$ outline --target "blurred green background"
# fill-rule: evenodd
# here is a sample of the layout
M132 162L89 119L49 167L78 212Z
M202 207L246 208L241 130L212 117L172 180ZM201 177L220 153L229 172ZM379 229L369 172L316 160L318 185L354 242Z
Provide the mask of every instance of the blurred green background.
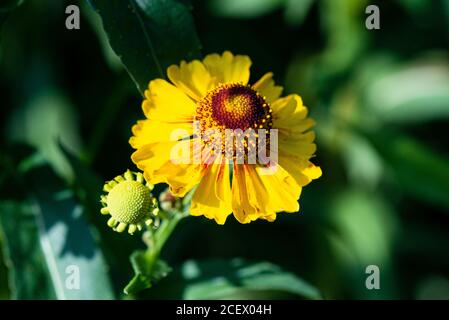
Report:
M112 232L99 212L102 182L135 167L130 160L132 150L128 143L132 125L143 116L140 109L141 97L133 81L110 46L100 18L86 1L0 1L0 120L0 299L211 298L449 299L449 138L449 0L406 0L384 1L343 0L225 0L193 1L191 12L203 55L226 50L250 56L253 62L251 78L252 83L266 72L273 71L277 82L284 86L286 93L299 93L316 121L318 151L313 161L323 169L323 176L302 191L300 214L280 214L274 224L260 221L241 226L231 217L224 227L204 218L189 218L181 223L162 253L174 271L150 289L134 295L123 295L122 289L134 274L129 258L134 250L144 248L140 237ZM68 4L79 4L81 11L81 30L67 30L65 9ZM365 9L371 3L380 7L380 30L367 30ZM376 264L380 269L380 290L367 290L365 267ZM71 290L67 284L71 264L80 268L80 290ZM137 34L124 35L144 44L144 39L137 39Z

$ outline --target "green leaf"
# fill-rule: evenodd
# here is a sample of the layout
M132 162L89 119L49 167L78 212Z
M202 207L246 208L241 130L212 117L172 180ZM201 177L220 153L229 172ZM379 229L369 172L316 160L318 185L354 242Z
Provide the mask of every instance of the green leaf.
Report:
M96 34L100 43L103 53L105 59L111 69L117 72L123 70L123 65L120 60L111 47L107 35L102 26L101 18L94 11L90 9L88 3L83 1L81 4L82 7L81 10L85 15L87 21L90 25L93 30Z
M363 12L367 4L367 0L348 0L344 1L326 0L322 0L319 7L324 31L328 37L326 50L323 52L322 61L319 62L323 65L324 71L320 71L323 73L336 72L344 72L352 67L366 45L367 38L364 37L365 30L361 26L361 21L364 21L365 17Z
M0 203L0 220L6 244L8 259L12 268L10 275L10 281L14 299L113 299L113 295L107 267L102 254L91 232L91 228L83 218L83 208L77 203L70 190L67 190L61 182L48 167L40 167L29 172L24 179L25 183L26 200L21 202L11 201L4 201Z
M6 300L10 298L11 289L10 287L8 275L9 275L9 266L10 262L7 257L5 252L4 252L6 248L4 245L4 241L2 238L3 236L1 230L1 225L0 227L0 300Z
M326 237L338 261L336 273L341 274L343 283L361 283L357 286L348 286L348 289L357 292L357 296L368 298L394 298L396 293L396 285L393 272L392 264L394 240L399 227L394 210L387 201L378 194L358 187L338 192L330 200L329 215L333 232L327 232ZM364 271L367 266L372 264L377 266L381 269L383 281L382 290L367 290L364 285L366 277Z
M390 167L393 175L400 185L402 190L417 197L427 202L449 208L449 159L441 155L436 153L431 149L415 140L405 136L387 132L384 134L378 134L371 138L379 152Z
M222 16L228 17L247 18L253 18L261 16L269 13L279 8L284 4L285 0L212 0L211 3L211 8L215 14Z
M380 181L384 171L382 160L377 151L365 137L352 132L341 132L341 146L342 150L341 155L343 157L348 177L351 181L352 184L357 184L362 188L374 190Z
M125 288L124 291L127 295L128 294L136 293L145 289L150 288L158 281L167 276L172 270L170 266L164 261L159 259L156 262L153 255L152 255L147 251L135 251L131 256L131 263L133 267L135 274L133 278Z
M250 263L240 259L235 259L230 261L211 261L200 263L189 261L183 265L182 272L189 282L190 282L184 293L184 299L214 299L229 298L251 292L272 291L278 291L292 294L309 299L319 299L320 297L318 290L295 275L284 271L279 267L271 263L266 262Z
M56 89L48 89L36 95L20 108L15 109L11 116L7 129L8 134L7 137L10 142L17 143L23 143L35 147L47 162L48 161L55 171L61 176L70 181L73 177L73 170L62 152L59 144L63 145L73 153L78 154L82 144L76 115L73 107L65 96L61 95Z
M332 222L336 228L342 240L348 246L348 251L360 264L365 265L372 263L381 264L387 262L392 256L390 251L393 237L396 226L396 222L394 218L394 213L387 203L378 197L361 190L348 190L348 191L337 194L332 202L331 210L332 212ZM371 245L376 242L375 246Z
M151 297L175 297L179 299L257 299L290 298L320 299L321 295L317 289L294 274L286 271L274 264L267 262L249 262L242 259L233 259L231 260L212 260L198 261L190 260L184 263L181 267L176 269L165 281L146 293Z
M401 66L397 65L387 65L379 68L385 70L381 73L378 67L367 68L375 77L366 85L364 94L365 104L369 109L365 111L372 118L373 114L383 123L414 123L449 117L449 64L444 60L438 58L434 58L427 61L415 62Z
M30 205L17 202L7 201L0 202L0 225L4 240L5 259L8 263L9 267L9 285L11 292L11 299L54 299L58 296L56 296L49 270L46 265L45 255L39 241L39 232L36 220Z
M287 23L293 26L298 26L302 24L311 8L315 0L286 0L285 17Z
M136 83L141 94L147 88L149 81L155 78L165 78L166 69L169 65L178 63L182 60L190 60L199 56L200 44L190 12L191 8L185 1L177 0L89 0L102 18L104 28L107 34L112 47L121 60Z

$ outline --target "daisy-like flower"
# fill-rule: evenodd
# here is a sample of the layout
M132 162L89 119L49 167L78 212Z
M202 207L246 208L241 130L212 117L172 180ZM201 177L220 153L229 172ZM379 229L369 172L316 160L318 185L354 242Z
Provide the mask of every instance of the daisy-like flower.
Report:
M309 161L316 151L314 131L310 131L314 124L313 120L307 117L307 108L303 105L301 97L295 94L281 97L282 88L274 84L272 73L267 73L253 85L249 85L251 59L247 56L235 55L227 51L222 54L208 54L202 61L196 60L170 66L167 71L169 81L157 79L150 82L142 106L146 119L139 121L132 129L131 146L136 149L131 159L144 173L145 179L152 184L167 183L173 195L182 197L196 186L189 213L196 216L202 215L214 220L219 224L224 224L231 212L240 223L248 223L259 218L274 222L277 212L299 212L298 201L302 187L321 176L321 170ZM228 131L234 134L229 145ZM257 156L257 162L252 161L253 156ZM251 137L258 139L257 144Z

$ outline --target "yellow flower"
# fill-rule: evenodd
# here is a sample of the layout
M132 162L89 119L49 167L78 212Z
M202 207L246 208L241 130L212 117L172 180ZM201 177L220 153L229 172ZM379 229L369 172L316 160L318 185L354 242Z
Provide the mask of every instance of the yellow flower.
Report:
M315 122L307 116L307 109L298 95L294 94L281 98L282 87L276 86L269 72L252 86L248 85L250 74L251 59L247 56L235 55L227 51L222 54L208 54L202 61L182 62L167 69L169 81L157 79L150 82L142 106L146 119L139 121L132 129L131 146L136 149L131 159L144 173L145 179L153 184L166 182L175 196L182 197L196 186L189 213L196 216L203 215L223 225L228 215L233 214L240 223L248 223L259 218L274 222L277 212L297 212L299 208L298 200L303 186L321 176L321 169L309 161L316 151L314 132L310 131ZM252 155L257 157L257 162L251 161ZM264 145L263 152L257 148ZM257 143L250 137L258 139Z

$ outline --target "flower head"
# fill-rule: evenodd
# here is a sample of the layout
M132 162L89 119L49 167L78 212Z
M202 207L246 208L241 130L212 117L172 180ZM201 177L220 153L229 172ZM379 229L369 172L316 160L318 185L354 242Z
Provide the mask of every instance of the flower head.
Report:
M123 175L117 176L114 180L107 182L103 188L107 195L102 195L101 200L103 207L101 210L101 214L108 214L111 216L106 224L118 232L124 232L128 227L128 231L131 235L137 230L141 230L144 224L149 225L153 222L153 219L158 212L156 199L152 196L151 191L153 186L144 182L142 173L133 173L129 170Z
M243 224L260 218L270 221L274 221L278 212L297 212L299 208L298 200L303 186L322 175L321 170L309 161L316 151L313 128L314 121L307 117L307 109L298 95L294 94L281 98L282 88L274 84L272 73L267 73L253 85L249 84L251 60L247 56L235 55L227 51L221 55L215 54L207 55L202 61L182 62L167 69L169 81L157 79L150 82L142 106L146 119L138 122L133 128L133 136L130 140L131 146L136 149L131 158L142 171L147 181L154 184L163 182L168 184L173 195L182 197L196 186L190 209L191 215L204 215L222 225L231 213Z

